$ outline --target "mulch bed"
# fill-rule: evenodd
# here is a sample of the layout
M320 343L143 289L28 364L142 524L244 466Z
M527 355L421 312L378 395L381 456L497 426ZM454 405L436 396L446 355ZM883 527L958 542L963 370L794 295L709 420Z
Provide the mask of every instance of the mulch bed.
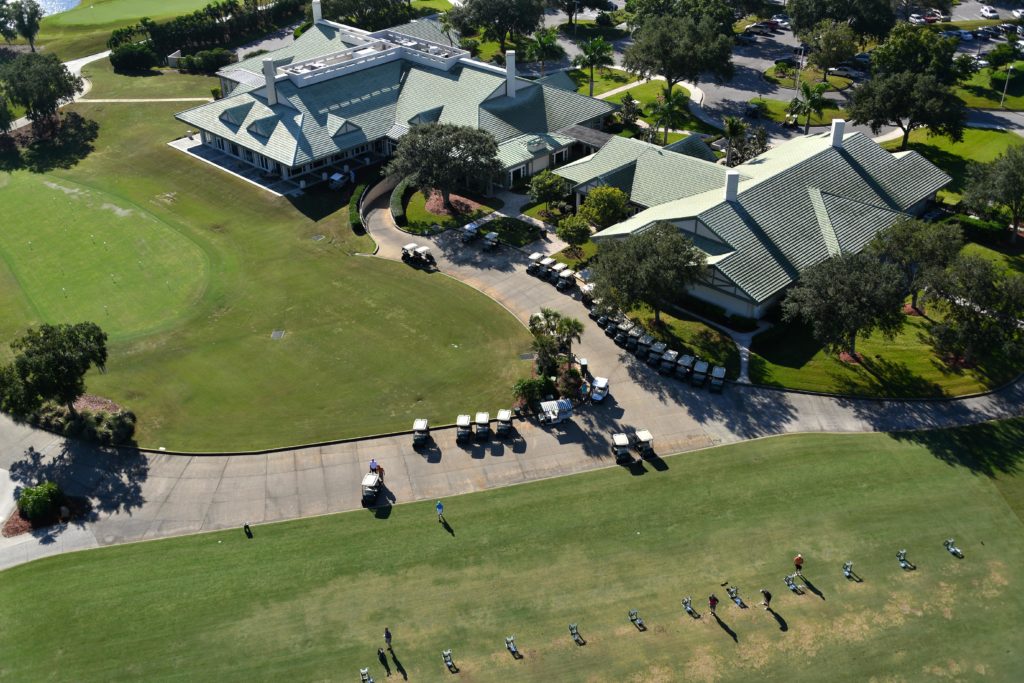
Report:
M859 365L863 363L864 359L862 354L858 353L854 356L850 355L849 353L844 351L839 354L839 359L841 362L853 365Z
M21 516L20 510L16 507L4 524L1 531L3 537L12 537L53 526L65 521L83 520L87 518L93 508L87 498L69 496L65 498L64 504L70 511L69 517L63 520L59 519L59 513L48 518L36 520L29 520Z
M430 213L441 216L456 216L467 215L473 213L479 209L483 208L483 205L470 199L454 193L450 194L450 200L455 209L454 214L444 206L443 197L441 193L437 191L433 191L427 198L425 205L425 209Z
M89 394L84 394L75 401L74 407L77 412L87 411L95 413L101 411L113 414L122 411L122 406L107 398Z
M903 305L902 311L905 315L912 316L924 316L924 311L913 307L909 302Z

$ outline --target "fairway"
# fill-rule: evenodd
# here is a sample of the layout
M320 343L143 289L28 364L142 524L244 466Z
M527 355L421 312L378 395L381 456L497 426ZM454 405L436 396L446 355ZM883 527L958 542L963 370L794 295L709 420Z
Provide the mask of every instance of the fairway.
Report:
M7 680L292 680L352 680L365 665L379 682L386 678L374 655L386 625L394 634L394 653L411 680L448 680L439 651L451 647L463 681L750 681L1023 679L1024 667L1017 644L1024 638L1022 482L1016 473L1024 442L1024 423L1015 421L944 433L788 436L680 455L638 478L619 468L446 499L450 534L437 522L432 501L395 507L384 516L364 511L258 527L251 542L238 530L63 555L5 571L0 582L0 610L16 617L0 621L0 678ZM796 551L806 556L805 582L816 591L795 597L782 585ZM724 581L737 585L751 608L727 605ZM722 599L720 627L707 613L707 595L714 590ZM757 606L761 586L773 591L776 617ZM627 620L627 611L637 608L650 630L640 634ZM502 645L512 633L525 658L514 662ZM919 569L904 573L894 557L902 547ZM955 560L941 544L953 535L967 559ZM691 620L679 606L687 594L704 617ZM849 559L864 582L848 582L839 569ZM566 627L577 622L587 646L572 645Z
M207 262L201 249L144 209L123 199L65 180L20 172L10 177L2 192L17 195L18 202L3 202L7 222L0 234L0 258L15 276L23 295L23 304L35 319L58 322L96 321L114 339L129 337L162 327L184 315L188 307L201 295L207 280ZM17 331L5 327L3 334L8 339Z
M530 370L519 355L529 350L529 334L521 323L492 300L455 280L370 256L375 247L370 237L355 234L348 223L347 195L314 190L294 201L270 195L168 147L166 142L186 132L171 116L186 103L79 104L74 109L101 125L94 151L74 167L36 175L23 171L1 176L0 211L18 217L0 239L0 333L3 346L33 323L93 320L112 333L107 371L87 377L88 390L131 408L139 417L136 441L146 446L188 451L261 449L407 429L418 416L438 424L449 422L471 402L496 408L511 401L511 385ZM108 87L122 87L124 77L108 74Z

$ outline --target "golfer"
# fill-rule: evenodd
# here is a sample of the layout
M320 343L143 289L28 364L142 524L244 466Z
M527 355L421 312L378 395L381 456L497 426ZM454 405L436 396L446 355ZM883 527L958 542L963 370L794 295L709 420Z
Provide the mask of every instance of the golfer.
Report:
M763 600L761 604L765 607L765 610L770 610L770 603L772 598L772 594L766 589L762 588L760 592L761 592L763 596Z
M435 507L438 517L439 523L442 523L444 518L443 515L444 507L441 501L438 500Z
M795 574L802 577L802 568L804 563L804 559L801 554L798 553L794 558L793 561L795 569Z
M716 609L719 601L717 597L712 593L709 597L709 608L712 615L716 617Z

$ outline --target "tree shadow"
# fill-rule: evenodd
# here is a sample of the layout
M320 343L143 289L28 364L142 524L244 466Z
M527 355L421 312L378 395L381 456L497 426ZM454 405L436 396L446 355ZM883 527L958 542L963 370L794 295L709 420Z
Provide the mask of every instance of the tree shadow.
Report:
M287 199L295 209L314 222L319 222L333 215L342 210L347 210L354 186L352 183L336 190L331 190L325 182L304 190L301 196L287 195Z
M686 405L691 416L701 424L716 422L721 424L732 433L747 439L756 437L782 433L786 425L794 421L798 415L787 394L775 390L738 384L728 384L720 394L704 392L687 396Z
M1024 421L1009 421L991 422L950 429L926 431L896 432L891 434L893 439L920 444L940 460L952 466L964 467L976 474L992 477L1002 474L1014 475L1022 472L1021 461L1024 457Z
M0 170L12 171L23 168L34 173L45 173L58 168L67 169L74 167L94 150L93 143L98 136L99 126L97 122L85 118L75 112L67 112L62 115L61 125L51 137L44 139L34 139L20 150L9 136L0 136Z
M911 397L915 398L928 397L937 398L945 395L945 391L940 385L913 372L906 364L887 360L878 355L873 357L864 356L860 364L847 366L851 372L842 374L836 373L832 375L839 393L897 398L902 397Z
M111 514L121 512L129 513L145 504L140 485L148 478L149 460L136 449L120 448L104 448L68 440L51 456L31 448L25 451L23 458L12 463L9 469L9 476L16 484L15 496L19 494L21 489L48 481L56 482L67 495L88 498L93 506L92 512L74 523L80 526L96 519L99 512Z

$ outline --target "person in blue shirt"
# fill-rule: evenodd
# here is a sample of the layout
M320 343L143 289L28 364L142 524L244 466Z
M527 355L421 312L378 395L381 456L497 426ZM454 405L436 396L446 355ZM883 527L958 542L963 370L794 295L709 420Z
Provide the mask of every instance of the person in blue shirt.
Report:
M438 517L439 523L442 523L444 518L443 513L444 507L441 501L438 500L435 507Z

